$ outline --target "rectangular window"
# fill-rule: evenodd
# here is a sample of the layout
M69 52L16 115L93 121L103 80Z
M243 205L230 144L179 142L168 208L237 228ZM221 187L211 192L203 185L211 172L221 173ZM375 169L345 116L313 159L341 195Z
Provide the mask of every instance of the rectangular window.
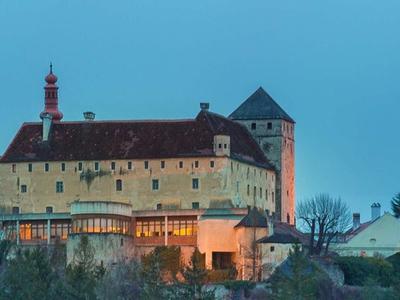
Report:
M250 194L250 185L247 185L247 196L251 195Z
M153 179L152 182L152 190L159 190L159 180L157 179Z
M148 161L144 161L144 169L148 169L149 167L149 162Z
M268 191L266 188L265 193L265 200L268 201Z
M26 193L27 191L27 185L21 185L21 193Z
M122 180L118 179L117 181L116 179L116 191L122 191Z
M63 173L64 171L65 173L66 167L65 163L61 163L61 170Z
M197 168L199 167L199 161L195 161L194 163L194 167Z
M162 204L160 203L158 203L156 207L157 210L161 210L162 208Z
M111 170L114 171L115 171L116 167L116 163L115 162L111 162Z
M197 190L199 189L199 179L197 178L192 178L192 189Z
M192 209L199 209L199 202L192 202Z
M16 173L16 164L12 164L12 173Z
M20 212L20 211L19 207L12 207L12 214L19 214Z
M183 161L179 161L179 168L183 168Z
M262 198L262 189L260 186L259 192L260 190L260 194L259 197Z
M164 169L165 167L165 161L161 161L161 169Z
M44 168L45 172L49 172L49 163L45 163Z
M57 181L56 184L56 193L63 193L64 191L64 186L62 181Z
M214 168L215 164L215 162L214 161L210 161L210 167L213 168Z
M49 213L47 214L52 213L53 213L53 207L49 206L47 206L46 209L46 213Z
M84 163L80 162L78 164L78 171L83 171L83 164Z
M256 123L251 123L251 130L256 130Z
M94 168L95 172L98 172L100 170L100 166L99 162L95 162L94 164Z
M270 130L272 129L272 122L268 122L267 125L267 129Z
M128 170L132 170L132 163L130 160L128 163L127 169L128 167Z
M28 172L32 172L33 168L33 166L30 162L28 165Z

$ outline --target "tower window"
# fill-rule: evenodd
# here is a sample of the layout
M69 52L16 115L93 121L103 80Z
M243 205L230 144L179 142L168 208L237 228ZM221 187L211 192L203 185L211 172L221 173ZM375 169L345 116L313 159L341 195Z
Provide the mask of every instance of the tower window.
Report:
M30 162L28 165L28 172L32 172L33 168L33 166Z
M193 178L192 181L192 189L194 190L198 190L199 188L199 179L197 178Z
M115 162L111 162L111 170L114 171L115 171L116 167L116 163Z
M218 148L221 149L222 149L222 144L218 144Z
M267 125L267 129L270 130L272 129L272 122L268 122Z
M216 163L212 160L211 162L210 160L210 167L213 168L214 168L215 164Z
M183 161L179 161L179 168L183 168Z
M128 170L132 170L132 163L130 160L127 165Z
M16 173L16 164L12 164L12 173Z
M165 161L161 161L161 169L164 169L165 167Z
M66 167L65 163L61 163L61 171L64 172L65 172Z
M153 179L152 182L152 190L157 191L155 190L159 190L159 180L157 179Z
M64 186L62 181L57 181L56 184L56 193L63 193L64 191Z
M195 161L194 164L195 168L198 168L199 166L199 161Z
M144 161L144 169L148 169L149 167L149 162L148 161Z
M21 193L26 193L27 191L27 185L21 185Z
M116 191L122 191L122 180L118 179L116 181Z
M252 130L256 130L256 123L251 123L251 128Z
M82 171L83 169L83 164L84 163L80 162L78 164L78 171Z
M49 163L45 163L44 168L45 172L49 172Z

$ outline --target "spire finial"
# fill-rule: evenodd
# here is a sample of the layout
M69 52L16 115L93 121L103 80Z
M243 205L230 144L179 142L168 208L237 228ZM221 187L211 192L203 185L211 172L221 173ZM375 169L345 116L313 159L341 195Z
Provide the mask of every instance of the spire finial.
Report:
M50 74L53 74L53 69L52 71L53 66L51 61L50 64Z

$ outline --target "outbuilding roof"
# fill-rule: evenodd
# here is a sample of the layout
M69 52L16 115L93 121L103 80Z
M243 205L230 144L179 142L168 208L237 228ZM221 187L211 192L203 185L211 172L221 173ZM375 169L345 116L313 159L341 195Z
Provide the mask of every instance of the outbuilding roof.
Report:
M253 207L248 213L235 227L258 227L256 228L268 227L268 223L266 217L261 213L259 211L256 207Z
M213 145L215 135L229 135L231 143L231 158L261 167L272 168L264 154L245 127L238 123L217 114L202 110L195 119L183 120L156 120L134 121L90 121L68 122L53 122L48 142L42 142L42 123L24 123L3 156L1 157L0 162L60 161L86 160L149 159L189 157L203 157L214 156Z

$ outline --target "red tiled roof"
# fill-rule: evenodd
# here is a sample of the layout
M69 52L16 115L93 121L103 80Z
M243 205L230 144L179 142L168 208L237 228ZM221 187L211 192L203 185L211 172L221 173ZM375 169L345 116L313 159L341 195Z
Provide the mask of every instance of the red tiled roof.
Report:
M213 149L213 143L214 135L221 134L229 135L231 139L231 158L268 168L272 167L255 141L245 127L220 115L205 111L201 111L195 119L187 120L155 121L104 121L60 122L53 123L50 134L49 142L42 143L42 123L24 123L3 156L1 157L0 162L49 161L90 160L130 159L154 159L159 158L215 156Z

